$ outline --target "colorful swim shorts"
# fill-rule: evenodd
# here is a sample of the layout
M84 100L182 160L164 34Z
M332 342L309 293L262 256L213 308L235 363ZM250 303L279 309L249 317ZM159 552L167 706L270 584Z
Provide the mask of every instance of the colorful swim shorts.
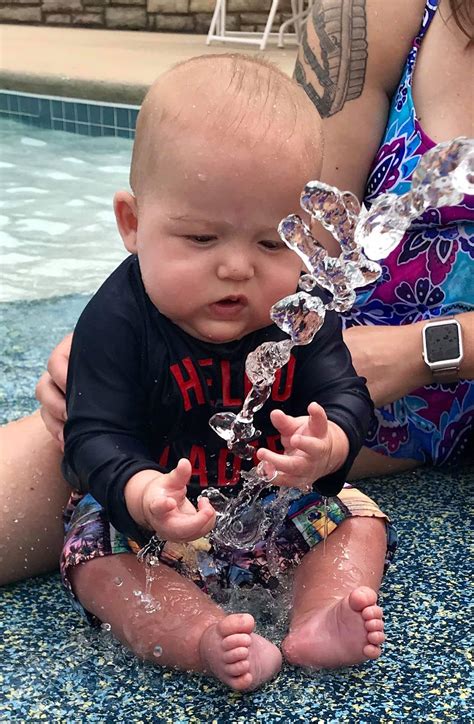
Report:
M159 555L160 561L172 567L195 582L201 588L207 591L211 588L250 587L258 584L270 589L278 587L278 576L299 564L305 554L329 535L346 519L352 517L376 517L386 520L387 542L385 570L392 559L396 548L396 532L386 516L372 500L356 488L346 485L337 497L327 498L327 505L319 493L302 494L290 503L286 516L278 530L259 541L249 549L216 548L205 538L185 544L166 542ZM83 496L73 492L65 512L65 540L60 563L61 574L64 585L73 598L75 608L92 623L97 623L82 607L74 595L69 577L69 570L73 567L98 557L126 553L138 554L139 546L111 526L101 506L90 494ZM263 502L272 500L271 495Z

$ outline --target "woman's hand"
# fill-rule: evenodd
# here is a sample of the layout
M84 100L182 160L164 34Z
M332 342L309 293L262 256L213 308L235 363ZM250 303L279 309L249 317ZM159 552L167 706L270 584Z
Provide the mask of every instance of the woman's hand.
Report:
M64 446L63 431L64 423L67 418L65 396L67 373L72 337L72 332L62 340L53 351L48 361L47 370L41 377L36 386L36 397L41 405L41 415L46 428L63 451Z

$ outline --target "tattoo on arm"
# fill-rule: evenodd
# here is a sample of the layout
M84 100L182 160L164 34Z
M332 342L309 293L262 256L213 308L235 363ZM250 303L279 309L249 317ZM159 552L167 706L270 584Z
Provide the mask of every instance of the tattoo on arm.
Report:
M294 73L294 77L303 88L323 118L333 115L342 109L345 103L360 96L364 85L367 56L367 26L365 6L365 0L317 0L308 20L319 48L308 43L308 27L306 26ZM308 75L314 76L308 80Z

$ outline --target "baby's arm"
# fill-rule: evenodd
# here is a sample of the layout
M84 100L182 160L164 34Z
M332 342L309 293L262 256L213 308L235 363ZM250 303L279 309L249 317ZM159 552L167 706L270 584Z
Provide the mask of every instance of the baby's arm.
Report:
M139 526L153 530L160 538L177 542L192 541L205 535L213 528L215 521L215 512L208 498L199 498L197 510L186 496L186 491L192 471L190 462L186 459L182 458L174 470L169 473L161 473L154 470L143 470L133 476L126 485L124 491L125 500L129 513Z
M313 401L308 407L308 416L293 417L280 410L274 410L271 414L272 423L280 433L285 453L279 454L263 447L257 451L258 458L272 464L278 472L275 484L308 490L316 480L337 470L344 465L349 453L349 443L346 433L335 423L327 419L324 409Z

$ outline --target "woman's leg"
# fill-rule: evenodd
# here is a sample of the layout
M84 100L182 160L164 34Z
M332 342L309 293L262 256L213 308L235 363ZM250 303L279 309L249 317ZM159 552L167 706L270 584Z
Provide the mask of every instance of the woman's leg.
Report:
M294 665L317 668L330 668L355 664L380 655L380 645L384 642L382 611L376 604L378 591L383 573L387 542L385 520L380 518L353 517L345 520L328 538L325 543L320 543L305 556L295 572L294 585L294 598L289 632L282 645L285 658Z
M0 429L0 585L57 569L63 538L62 513L71 491L60 474L61 453L44 426L38 412L28 417L8 424Z
M113 635L140 657L160 665L186 670L212 674L235 690L254 689L274 676L281 668L281 653L275 645L253 632L255 623L253 617L248 614L227 614L192 582L162 562L153 568L154 579L152 584L153 610L147 612L147 605L141 598L140 593L146 590L145 566L132 554L124 553L97 558L70 569L70 578L74 591L84 608L103 622L110 624Z
M419 460L404 458L395 458L376 452L368 447L363 447L354 462L348 476L348 480L352 481L367 477L390 475L412 470L424 464Z

